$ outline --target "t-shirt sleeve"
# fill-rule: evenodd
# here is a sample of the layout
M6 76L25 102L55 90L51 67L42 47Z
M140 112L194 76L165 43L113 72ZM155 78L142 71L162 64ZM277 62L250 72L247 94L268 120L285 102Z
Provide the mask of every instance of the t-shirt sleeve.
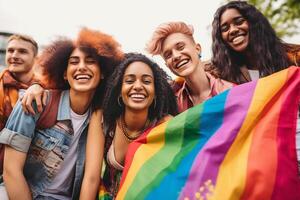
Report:
M17 150L23 152L27 153L31 143L31 141L34 135L36 124L36 122L39 116L39 114L32 116L31 114L27 114L23 111L22 106L20 101L18 101L13 110L7 122L5 127L0 133L0 143L8 145Z

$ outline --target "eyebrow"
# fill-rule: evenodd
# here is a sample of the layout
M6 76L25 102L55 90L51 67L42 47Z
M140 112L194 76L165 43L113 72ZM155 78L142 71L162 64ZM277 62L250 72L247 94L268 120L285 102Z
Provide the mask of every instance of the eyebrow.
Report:
M241 15L237 15L239 16L234 17L231 21L235 20L239 18L245 18ZM227 24L227 22L223 22L225 23L221 24L222 27L224 25Z
M20 51L20 50L24 51L28 51L28 49L26 48L22 48L12 47L8 47L7 50L16 50Z
M135 77L137 75L135 74L124 74L124 77L129 77L127 76L131 77ZM142 77L146 77L144 76L149 77L153 78L154 77L150 74L143 74Z

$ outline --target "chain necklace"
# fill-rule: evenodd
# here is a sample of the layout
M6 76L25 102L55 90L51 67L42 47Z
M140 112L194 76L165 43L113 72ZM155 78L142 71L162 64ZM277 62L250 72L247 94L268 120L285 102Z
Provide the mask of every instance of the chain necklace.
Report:
M117 120L118 125L121 129L122 132L125 137L125 139L129 142L131 142L136 139L148 128L150 124L150 120L148 118L147 120L141 131L139 131L135 134L134 135L130 134L130 133L128 129L124 118L123 115L122 115L118 121Z

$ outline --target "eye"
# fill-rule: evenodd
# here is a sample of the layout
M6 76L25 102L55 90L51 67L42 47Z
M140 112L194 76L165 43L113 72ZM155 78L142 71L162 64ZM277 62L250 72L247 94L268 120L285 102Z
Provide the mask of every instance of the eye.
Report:
M179 50L183 50L184 48L184 44L178 44L177 49Z
M143 77L143 83L147 85L151 84L153 81L151 77L150 76L147 76Z
M243 24L246 20L242 17L240 17L236 19L235 18L234 23L235 25L239 25Z
M87 58L85 62L86 62L86 63L91 65L96 63L96 60L92 58Z
M21 49L18 51L22 54L26 54L28 51L25 49Z
M13 53L15 51L12 49L7 49L8 54L9 53Z
M229 25L227 24L223 24L220 28L221 32L225 32L229 30Z
M163 56L165 60L169 59L171 57L171 53L170 52L166 52L166 54L165 52Z
M131 78L127 78L129 79L124 79L124 83L129 84L135 83L133 82L135 81Z
M149 84L153 83L152 82L151 80L144 80L143 82L148 85Z
M75 59L70 59L69 62L69 64L73 65L77 65L79 62L79 60Z

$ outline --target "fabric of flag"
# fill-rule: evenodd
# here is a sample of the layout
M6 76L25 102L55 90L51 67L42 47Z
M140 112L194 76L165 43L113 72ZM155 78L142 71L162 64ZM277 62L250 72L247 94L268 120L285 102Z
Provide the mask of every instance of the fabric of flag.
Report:
M226 200L245 199L266 200L270 199L289 200L300 199L300 177L298 171L295 138L298 107L300 99L300 67L291 67L273 75L235 87L201 104L194 107L166 122L144 133L141 137L130 144L126 158L126 162L117 198L121 200L164 199L170 200L175 199L207 199Z
M100 186L98 194L98 200L112 200L112 198L107 191L103 184L100 184Z

